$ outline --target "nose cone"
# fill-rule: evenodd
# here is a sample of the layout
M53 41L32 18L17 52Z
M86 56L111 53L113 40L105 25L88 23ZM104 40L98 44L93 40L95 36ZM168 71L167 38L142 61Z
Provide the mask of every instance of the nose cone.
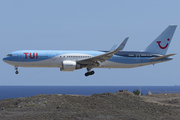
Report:
M5 62L5 58L1 59Z
M12 58L8 56L7 56L2 59L5 63L12 65Z
M3 60L5 63L8 59L8 57L4 57Z

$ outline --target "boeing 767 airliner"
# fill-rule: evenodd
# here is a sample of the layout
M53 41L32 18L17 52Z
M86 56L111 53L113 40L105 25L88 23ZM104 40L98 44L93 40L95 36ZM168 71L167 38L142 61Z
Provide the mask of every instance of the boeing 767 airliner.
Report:
M15 51L11 53L9 53L5 58L4 56L3 61L15 67L15 73L18 74L18 67L53 67L60 68L61 71L71 71L84 68L88 69L86 74L85 72L85 76L93 75L95 71L91 71L92 68L131 68L143 66L153 64L159 63L171 60L174 59L171 56L176 54L170 54L166 55L169 46L171 41L177 25L170 25L144 50L142 51L122 51L128 39L128 36L117 48L117 45L114 45L110 51L85 51L63 50L25 50Z

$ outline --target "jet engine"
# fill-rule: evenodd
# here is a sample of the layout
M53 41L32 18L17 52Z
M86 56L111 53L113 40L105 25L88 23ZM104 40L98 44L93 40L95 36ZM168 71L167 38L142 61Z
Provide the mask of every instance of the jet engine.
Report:
M72 71L77 69L81 69L82 68L80 64L78 64L74 61L63 61L62 64L62 68L59 69L62 71Z

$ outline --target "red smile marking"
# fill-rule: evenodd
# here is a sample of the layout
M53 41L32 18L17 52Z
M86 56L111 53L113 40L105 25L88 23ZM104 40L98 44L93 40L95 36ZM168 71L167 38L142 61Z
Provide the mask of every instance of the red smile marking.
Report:
M168 44L168 42L165 47L163 47L160 45L161 41L157 41L158 44L161 49L163 49L167 48ZM169 41L171 39L168 38L167 40Z

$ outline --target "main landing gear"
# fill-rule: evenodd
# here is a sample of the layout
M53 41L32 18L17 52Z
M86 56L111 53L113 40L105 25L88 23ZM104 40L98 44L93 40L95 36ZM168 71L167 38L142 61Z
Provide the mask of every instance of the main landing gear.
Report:
M15 71L16 69L15 74L16 74L20 73L18 71L18 66L15 66Z
M88 65L87 67L87 71L89 72L85 73L85 75L86 77L90 75L92 75L96 72L92 71L89 71L92 69L92 65Z
M85 75L86 77L90 75L92 75L96 72L93 71L92 71L85 73Z

